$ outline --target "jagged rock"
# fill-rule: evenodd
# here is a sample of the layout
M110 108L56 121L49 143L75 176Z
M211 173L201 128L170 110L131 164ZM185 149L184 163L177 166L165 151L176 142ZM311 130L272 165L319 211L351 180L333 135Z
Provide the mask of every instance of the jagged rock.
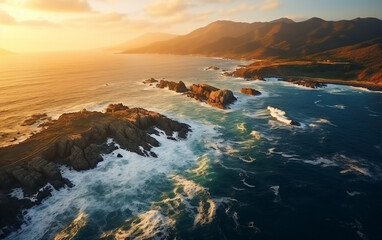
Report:
M153 78L150 78L145 80L144 79L143 83L154 83L159 81Z
M221 90L207 84L193 84L190 88L190 92L186 95L200 101L204 101L213 106L224 109L230 104L237 100L234 96L232 92L232 91L225 89Z
M118 158L123 158L123 157L119 152L117 155Z
M116 150L117 149L119 148L117 147L113 142L109 144L105 143L99 146L100 152L105 154L109 154Z
M307 78L294 77L291 77L287 78L283 78L279 80L289 82L291 83L302 86L310 88L322 88L327 86L326 84L319 82L312 81L311 79Z
M159 80L161 81L155 86L158 88L166 88L166 87L170 90L177 92L185 92L189 91L185 85L184 82L180 81L178 83L170 81L163 80Z
M21 166L17 166L10 170L11 175L15 178L26 191L31 192L35 191L45 185L45 182L42 174L33 169L29 168L29 169Z
M261 95L261 92L251 88L241 88L241 93L248 95L255 96Z
M48 119L47 114L45 113L41 114L35 114L31 116L22 123L21 126L29 126L34 124L38 121L40 120L44 120Z
M119 104L109 104L106 109L106 112L114 112L121 111L129 109L128 107L123 105L122 103L117 103Z
M51 194L49 188L39 192L37 191L49 183L57 190L65 186L74 186L68 179L62 177L59 166L66 165L78 171L85 170L96 167L97 163L103 160L100 153L110 153L117 149L114 143L106 144L107 138L113 138L122 148L141 155L158 157L151 149L161 144L149 134L158 132L157 128L165 132L167 136L172 136L177 131L179 138L186 138L191 126L170 119L160 114L140 108L129 109L121 104L110 104L104 113L84 110L74 113L67 113L60 116L56 121L52 121L47 128L33 135L25 141L16 145L0 148L0 194L8 193L12 188L21 187L26 194L38 194L39 201ZM37 204L25 199L19 200L6 195L3 200L0 199L0 229L10 225L16 228L21 225L22 210ZM4 202L15 208L13 211L2 213Z

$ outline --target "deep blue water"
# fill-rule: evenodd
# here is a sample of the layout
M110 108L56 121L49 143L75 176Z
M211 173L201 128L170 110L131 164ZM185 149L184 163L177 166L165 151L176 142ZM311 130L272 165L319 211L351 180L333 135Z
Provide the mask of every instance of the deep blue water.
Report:
M120 101L129 106L140 106L155 110L191 125L193 130L188 140L175 142L159 137L162 146L153 150L160 155L158 159L141 157L120 149L110 155L95 169L79 173L63 168L63 175L74 182L75 188L57 191L41 205L28 211L26 217L30 219L21 231L12 235L9 239L50 239L54 236L58 239L151 239L380 239L382 210L382 94L356 88L330 85L325 89L312 90L276 81L248 81L221 76L221 71L203 71L204 66L215 65L222 68L232 69L241 62L217 59L169 56L117 56L119 64L136 59L149 58L153 64L148 76L137 64L124 72L115 66L113 92L107 92L105 101L98 101L102 93L95 99L82 98L83 104L91 103L97 107L104 106L111 102ZM232 89L239 100L228 110L219 110L166 90L154 89L139 82L147 77L164 77L175 82L181 80L188 84L205 82L217 87ZM297 127L286 124L272 116L268 106L284 111L286 118L298 121L303 126ZM253 97L240 94L240 87L253 87L264 93L260 96ZM135 84L133 88L127 88L126 80ZM122 153L123 159L116 158L117 153ZM146 59L141 65L147 67Z

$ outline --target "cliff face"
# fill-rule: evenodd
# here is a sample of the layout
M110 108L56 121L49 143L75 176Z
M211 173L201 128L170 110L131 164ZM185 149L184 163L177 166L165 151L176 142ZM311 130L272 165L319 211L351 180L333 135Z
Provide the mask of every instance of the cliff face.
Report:
M30 207L40 202L33 203L28 200L18 200L6 194L13 188L21 187L27 195L39 192L41 199L50 195L49 187L41 192L37 191L49 182L54 188L59 189L64 186L71 186L70 180L63 178L59 169L59 165L66 165L78 171L86 170L96 167L98 162L103 160L101 153L109 153L117 148L112 144L106 145L107 138L112 138L123 148L143 156L158 157L151 149L161 144L148 134L158 134L155 127L164 131L169 138L175 140L172 136L176 131L179 139L185 139L191 128L187 125L170 119L158 113L139 108L130 109L122 104L108 106L105 113L97 112L83 111L61 115L58 120L50 122L46 129L17 145L0 148L0 211L0 225L0 229L6 226L18 226L22 221L21 209ZM13 206L13 211L5 211L6 207Z

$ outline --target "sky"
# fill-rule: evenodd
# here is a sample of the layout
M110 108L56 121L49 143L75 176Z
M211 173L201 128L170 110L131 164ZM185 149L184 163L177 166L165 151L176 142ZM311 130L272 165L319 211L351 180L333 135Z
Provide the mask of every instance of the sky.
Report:
M0 48L16 52L31 52L76 50L98 48L115 45L136 37L147 32L160 32L176 34L184 34L217 20L228 20L246 22L269 21L283 17L287 17L299 22L316 16L327 20L353 19L357 17L376 17L382 20L382 0L248 0L244 1L234 0L83 0L0 0Z

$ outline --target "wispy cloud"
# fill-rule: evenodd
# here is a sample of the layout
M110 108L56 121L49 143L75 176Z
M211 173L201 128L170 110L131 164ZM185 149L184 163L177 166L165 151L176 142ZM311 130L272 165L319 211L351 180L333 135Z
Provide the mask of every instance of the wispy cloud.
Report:
M12 16L6 12L1 10L0 11L0 25L7 26L19 26L38 27L48 27L59 26L56 24L48 21L42 20L32 20L18 21Z
M234 14L240 12L254 11L254 10L258 9L258 6L254 4L255 5L250 5L246 3L241 3L240 5L234 8L229 9L223 12L226 12L228 14Z
M8 12L2 11L0 9L0 25L13 25L17 22L16 21L12 16L7 13Z
M87 12L92 11L91 7L90 6L86 0L27 0L24 4L24 6L31 9L43 11L62 12Z
M260 7L260 10L266 11L271 10L277 9L280 5L280 3L276 0L266 0L264 4Z
M148 15L153 16L166 16L173 15L186 10L190 5L188 1L180 0L155 0L150 4L145 7L145 10Z

